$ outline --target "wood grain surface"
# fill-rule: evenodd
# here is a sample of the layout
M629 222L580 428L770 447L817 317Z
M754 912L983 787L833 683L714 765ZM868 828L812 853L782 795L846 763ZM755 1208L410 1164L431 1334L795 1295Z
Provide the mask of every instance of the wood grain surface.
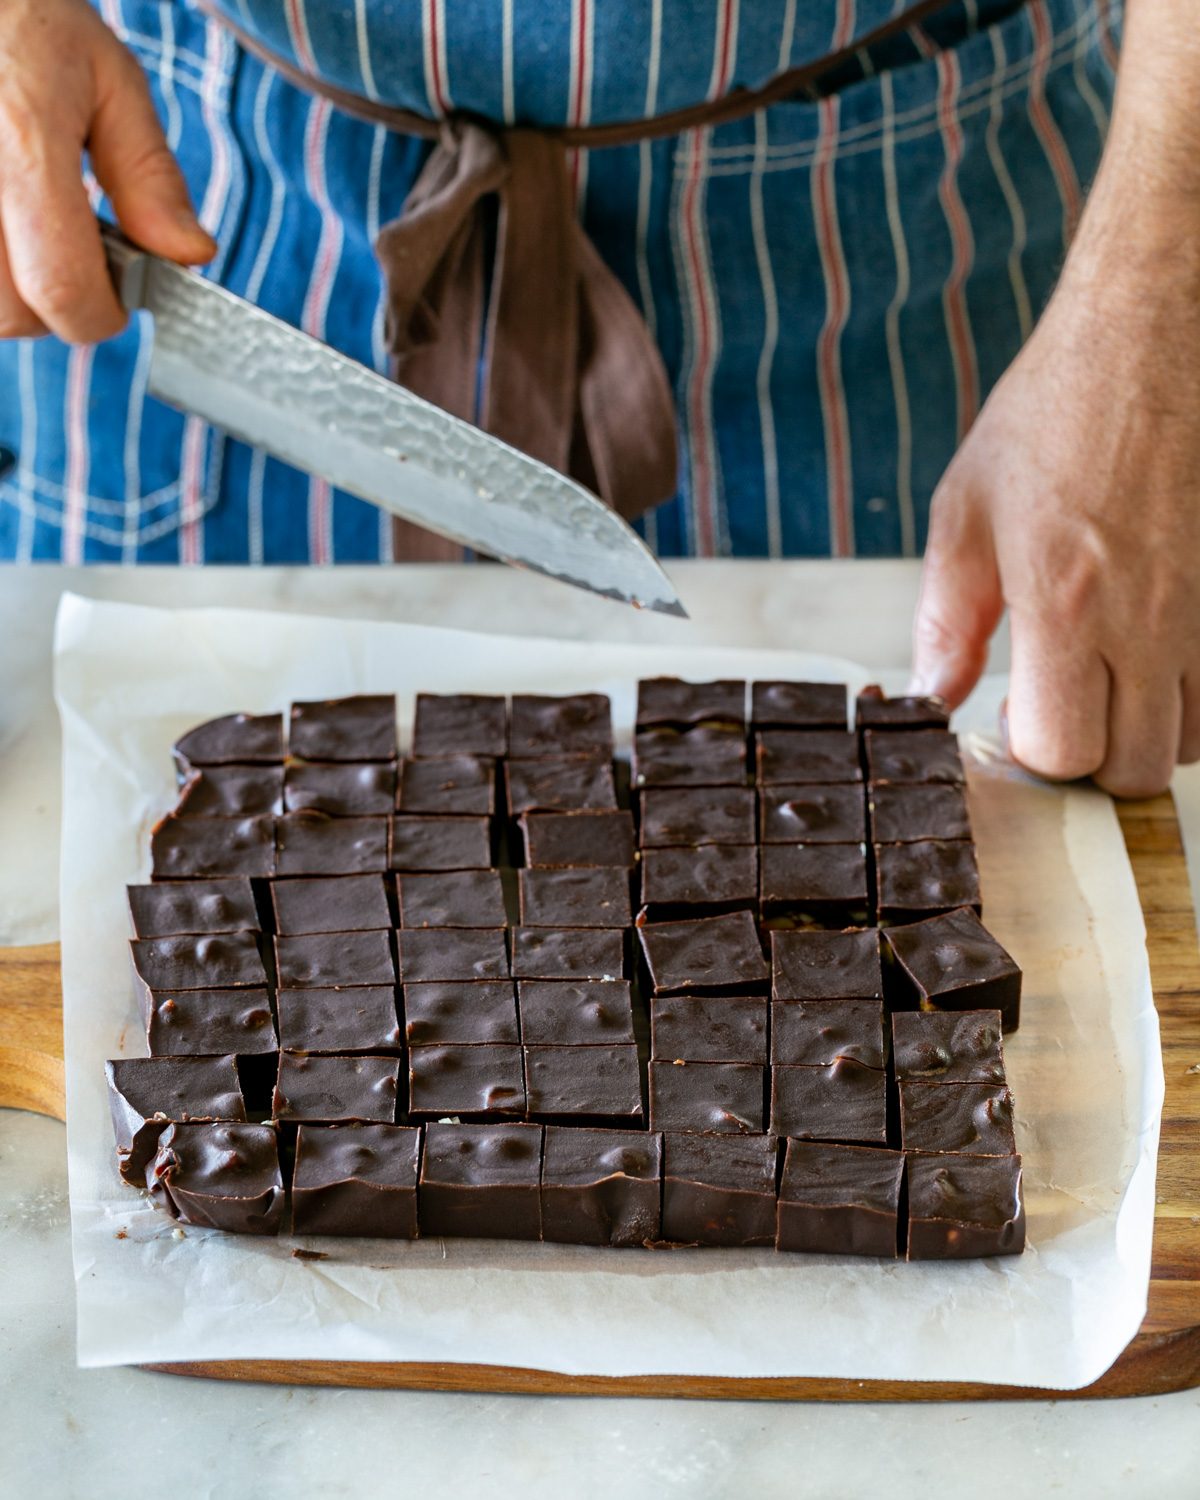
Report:
M683 1377L589 1377L491 1365L249 1360L159 1365L147 1368L188 1376L286 1384L479 1391L500 1393L853 1401L925 1401L1095 1397L1158 1394L1200 1385L1200 952L1178 824L1170 796L1118 806L1118 810L1146 919L1151 970L1161 1027L1166 1089L1159 1158L1152 1268L1147 1315L1139 1333L1107 1373L1086 1389L1068 1393L972 1384L773 1378ZM0 950L0 1105L64 1117L61 1005L58 946Z

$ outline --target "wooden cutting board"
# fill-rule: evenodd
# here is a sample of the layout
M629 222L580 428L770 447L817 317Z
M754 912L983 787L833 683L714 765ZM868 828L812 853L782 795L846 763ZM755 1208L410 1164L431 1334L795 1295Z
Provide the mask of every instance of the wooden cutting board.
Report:
M574 1394L859 1401L905 1401L1056 1398L1159 1394L1200 1385L1200 953L1180 834L1171 797L1119 805L1118 810L1145 915L1154 992L1161 1025L1166 1088L1161 1137L1149 1303L1142 1329L1107 1373L1087 1389L1066 1393L952 1382L855 1381L803 1378L748 1379L692 1376L590 1377L490 1365L246 1360L150 1366L174 1374L286 1384L481 1391L526 1394ZM0 1105L36 1111L62 1119L65 1113L58 945L0 951Z

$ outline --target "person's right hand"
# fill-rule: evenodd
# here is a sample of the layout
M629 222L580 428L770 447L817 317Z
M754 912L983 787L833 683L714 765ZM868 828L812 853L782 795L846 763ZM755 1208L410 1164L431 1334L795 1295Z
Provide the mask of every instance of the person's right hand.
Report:
M204 264L215 252L215 244L196 218L183 177L166 143L140 66L84 0L0 0L0 338L31 337L51 332L72 343L94 343L119 333L127 320L110 281L98 228L82 180L82 154L87 149L92 169L126 234L144 249L185 264Z

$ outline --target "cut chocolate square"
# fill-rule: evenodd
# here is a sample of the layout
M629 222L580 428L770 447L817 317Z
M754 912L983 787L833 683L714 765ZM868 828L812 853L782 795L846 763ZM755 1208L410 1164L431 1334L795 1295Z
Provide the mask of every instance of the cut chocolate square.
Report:
M275 1130L270 1125L239 1123L172 1123L163 1131L147 1173L147 1185L170 1214L186 1223L233 1233L275 1234L282 1219L285 1201Z
M892 1019L892 1032L895 1073L898 1082L960 1083L969 1082L1000 1085L1005 1082L1000 1013L997 1009L938 1013L913 1011L895 1012Z
M512 973L515 979L594 980L620 980L625 974L625 933L619 929L560 929L517 927L510 930Z
M191 933L255 931L260 925L252 884L246 876L218 880L170 882L127 886L127 897L132 933L140 939Z
M517 694L512 696L509 753L513 760L597 753L610 757L614 748L610 700L603 694L589 693L560 696Z
M744 728L746 716L746 682L738 680L723 680L695 683L672 677L658 677L639 681L637 689L636 729L662 726L686 728L705 723L722 723Z
M845 1058L879 1071L886 1067L883 1002L871 999L774 1001L771 1010L771 1062L776 1065L801 1065L828 1067Z
M396 993L392 985L362 985L342 988L283 988L276 995L281 1048L290 1051L330 1054L387 1054L400 1051L401 1033L397 1014Z
M276 933L282 935L328 932L346 932L388 928L391 924L391 914L383 875L369 874L358 876L342 876L286 879L273 882L271 888Z
M274 941L277 981L280 989L395 985L396 975L390 929L334 933L315 933L277 936Z
M945 730L933 729L872 730L865 731L863 741L870 781L911 785L935 783L962 784L965 779L957 736Z
M424 874L400 873L396 878L400 924L404 928L437 927L489 928L505 926L507 918L500 873L495 869L432 872Z
M760 795L760 821L761 839L764 844L819 843L863 843L866 837L866 805L863 785L794 785L764 786Z
M237 712L202 723L184 734L175 744L173 754L182 774L190 767L243 763L281 763L285 757L282 714L252 715Z
M426 1119L453 1116L464 1120L522 1116L525 1112L526 1103L521 1046L495 1044L413 1046L409 1050L409 1115Z
M771 1071L771 1133L780 1136L852 1144L885 1145L887 1141L887 1080L884 1071L867 1067L844 1056L826 1066L774 1066Z
M1022 1190L1022 1165L1020 1156L927 1155L910 1151L906 1157L908 1200L908 1237L907 1254L909 1259L953 1259L1019 1254L1024 1250L1026 1227Z
M633 1044L576 1046L524 1046L526 1108L530 1117L551 1122L601 1123L616 1122L641 1126L642 1118L642 1098L637 1049Z
M398 754L396 726L396 701L394 695L357 695L334 700L292 703L287 747L291 756L311 761L395 761Z
M898 1252L898 1218L905 1157L898 1151L794 1140L787 1143L779 1194L776 1245L779 1250L895 1258Z
M937 697L908 695L889 698L878 685L869 685L858 694L856 702L856 728L860 730L884 728L907 729L944 729L948 727L950 716L944 701Z
M496 981L411 983L404 986L404 1004L407 1041L411 1047L430 1045L478 1045L498 1043L517 1044L520 1039L515 991L512 981Z
M635 1039L630 988L626 981L555 981L521 980L517 986L522 1038L526 1046L547 1046L632 1044Z
M430 928L401 928L396 934L400 977L405 984L433 981L470 981L508 978L509 964L504 929Z
M764 1066L767 1061L767 999L758 996L702 995L656 996L650 1000L651 1052L654 1059L666 1061L687 1061L738 1062Z
M392 822L390 863L393 870L405 872L426 872L448 870L486 869L491 866L491 820L485 817L467 817L411 816L397 814Z
M756 733L757 780L760 786L779 785L850 784L863 781L857 739L853 732L828 730L804 731L766 729Z
M158 1138L169 1122L218 1119L245 1122L246 1114L234 1056L219 1056L131 1058L110 1060L105 1065L119 1169L124 1180L137 1186L145 1186L145 1170L157 1147Z
M395 1056L354 1055L328 1055L282 1051L272 1111L276 1120L335 1123L347 1121L393 1123L397 1112L400 1062Z
M314 811L338 817L385 816L393 811L395 799L396 768L393 762L366 763L305 761L289 758L284 771L284 799L287 812Z
M541 1177L542 1238L548 1242L625 1247L640 1246L659 1240L661 1232L661 1188L662 1140L660 1134L550 1126L546 1126Z
M408 759L400 764L395 806L397 813L423 814L492 816L496 810L496 772L493 760L471 755L455 755L434 759Z
M266 986L267 976L258 945L258 933L248 932L202 934L181 934L176 936L130 940L131 959L136 980L150 990L192 990Z
M388 868L389 819L385 817L335 818L313 810L286 815L276 820L277 874L282 877L381 873Z
M419 1186L419 1217L422 1236L473 1237L537 1240L541 1238L540 1181L542 1150L542 1126L533 1124L505 1123L501 1124L433 1124L427 1127Z
M654 1130L727 1134L757 1134L763 1131L763 1097L764 1071L761 1066L735 1062L705 1062L653 1060L648 1064L650 1128Z
M267 989L263 988L145 990L143 1000L148 1049L151 1057L227 1054L268 1054L277 1050L278 1043Z
M899 1083L901 1138L905 1151L961 1153L973 1155L1008 1155L1015 1152L1012 1097L1006 1086L971 1083L929 1083L912 1081Z
M999 1009L1005 1033L1017 1029L1020 1013L1021 969L971 909L962 909L918 923L889 929L885 936L886 947L895 962L890 968L890 977L895 979L894 1007L942 1011Z
M868 862L863 844L767 844L760 850L760 900L764 921L833 928L844 928L865 923L870 917Z
M882 999L884 992L879 932L872 927L838 931L803 931L781 930L771 932L772 994L776 1000L811 999Z
M298 1128L292 1188L293 1234L359 1235L380 1238L415 1239L418 1233L417 1190L421 1136L418 1128L384 1124L357 1124L328 1126L303 1125Z
M533 811L615 811L618 806L612 763L605 755L574 755L530 760L510 760L505 763L508 814L514 817Z
M445 695L418 693L416 699L412 754L416 757L450 757L466 754L494 758L503 757L508 751L508 715L506 699L501 696L470 694Z
M690 849L672 848L643 850L640 866L641 904L639 923L677 920L712 915L743 909L751 911L757 909L758 853L754 847L705 845Z
M634 736L633 781L637 788L745 786L747 779L746 739L743 730L734 726L705 724L686 730L664 727L640 730Z
M698 1245L749 1246L774 1244L776 1229L776 1144L769 1136L666 1134L663 1139L662 1236L667 1241Z
M752 845L756 842L756 794L753 788L742 786L724 787L650 787L640 795L640 843L642 848L693 847L712 844L729 846Z
M868 792L872 839L879 844L906 843L926 839L961 840L971 839L971 828L965 787L946 783L917 784L875 783Z
M879 924L898 925L919 921L964 907L971 907L978 916L981 912L980 881L974 845L967 841L946 841L929 839L905 844L879 845L874 846Z
M527 866L570 868L604 866L628 869L635 863L635 844L632 813L619 811L535 812L524 814L519 819Z
M688 921L646 924L637 931L654 993L711 993L757 991L766 987L770 971L763 954L755 921L751 914L745 911Z
M846 687L841 684L812 683L781 681L764 681L753 683L751 720L754 728L769 728L815 730L846 730L848 726Z
M631 924L632 918L628 873L623 868L607 867L573 868L527 868L519 871L520 919L522 925L532 927L586 928L591 927L624 928Z
M248 764L205 767L193 769L184 781L174 812L178 817L204 817L237 818L276 814L283 811L284 772L281 766Z
M275 818L268 815L239 819L196 819L171 813L159 821L151 832L152 877L155 881L174 880L196 880L235 876L269 878L276 872Z

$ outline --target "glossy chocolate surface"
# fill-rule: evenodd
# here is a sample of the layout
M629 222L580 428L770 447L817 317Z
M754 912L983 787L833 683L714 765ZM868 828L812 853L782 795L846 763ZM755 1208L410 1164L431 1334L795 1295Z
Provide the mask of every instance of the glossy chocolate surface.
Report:
M922 696L904 696L890 697L877 685L869 685L857 695L855 720L856 728L862 730L879 728L944 729L949 725L949 711L941 698Z
M284 801L288 813L311 810L339 817L362 816L386 816L393 811L395 799L396 767L392 762L375 763L327 762L289 760L284 770Z
M150 842L153 880L195 880L234 876L268 878L276 872L275 817L265 816L240 819L191 818L168 814L153 829Z
M787 1144L779 1191L777 1249L788 1251L867 1255L894 1258L897 1254L899 1204L904 1173L904 1155L897 1151L790 1139Z
M517 987L522 1039L527 1046L555 1046L633 1043L635 1039L630 987L626 981L554 981L520 980Z
M764 845L760 852L760 900L764 917L789 917L827 927L853 926L869 917L869 880L866 850L859 844Z
M886 1074L844 1057L827 1066L776 1066L771 1068L771 1101L770 1130L774 1135L850 1144L885 1145L887 1141Z
M726 845L754 845L757 838L755 789L743 786L710 788L651 787L641 793L639 836L641 848L693 847L711 844Z
M541 1236L540 1185L542 1126L533 1124L502 1123L494 1124L430 1124L426 1129L419 1187L419 1217L422 1236L464 1236L538 1240Z
M507 704L504 697L472 694L444 695L421 693L416 698L412 755L419 757L447 757L465 754L495 758L505 755L508 749Z
M589 927L624 928L632 923L629 874L625 869L614 867L587 867L578 869L538 868L518 871L520 924L530 927L584 928Z
M798 930L773 931L770 936L772 968L772 994L775 999L800 999L883 998L883 976L879 933L874 927L838 931Z
M396 935L400 978L405 984L430 981L468 981L506 978L510 972L504 929L428 928L401 928Z
M909 1151L906 1158L908 1197L908 1259L953 1259L1022 1253L1025 1243L1025 1217L1021 1180L1021 1160L1019 1156L926 1155Z
M505 764L507 803L509 814L515 817L530 811L615 810L618 806L612 763L607 757L578 755L531 760L508 760Z
M338 818L312 811L288 814L276 820L277 873L280 877L383 873L388 867L389 819L384 817Z
M110 1060L105 1064L110 1106L121 1176L127 1181L143 1187L145 1169L156 1148L158 1138L168 1121L221 1119L245 1122L246 1113L233 1055L192 1057L130 1058Z
M494 869L397 874L396 880L400 925L406 928L433 927L503 927L507 920L505 903L499 871Z
M262 1054L274 1052L278 1046L268 991L264 988L165 990L146 990L143 1000L148 1050L151 1057L227 1054Z
M762 952L755 919L745 911L695 920L650 924L638 928L638 937L655 993L744 991L748 989L765 989L771 972Z
M880 1071L885 1067L887 1055L884 1033L884 1007L881 1001L868 999L773 1001L771 1012L771 1062L776 1065L802 1065L826 1067L846 1058Z
M332 1126L303 1125L298 1130L292 1188L293 1233L300 1234L356 1235L403 1239L418 1237L417 1189L421 1136L417 1128L383 1124L356 1124Z
M900 784L944 783L961 784L965 779L957 736L945 730L868 730L862 735L870 782L886 782Z
M527 1113L542 1121L611 1120L640 1125L642 1119L642 1100L637 1048L632 1044L573 1046L530 1046L527 1037L524 1052Z
M608 866L628 870L635 862L635 844L632 814L627 811L582 811L565 813L533 812L521 815L519 823L524 844L526 866L534 867L570 867Z
M251 882L246 876L218 880L166 882L126 887L132 932L136 938L149 938L181 934L253 931L259 929L260 923Z
M757 1134L763 1131L763 1067L746 1063L653 1060L648 1064L650 1129L654 1130L727 1134Z
M758 731L756 737L756 772L759 785L852 784L862 780L857 737L850 731L797 731L768 729Z
M663 1140L662 1236L665 1241L720 1246L772 1245L775 1239L776 1201L775 1186L777 1150L774 1141L766 1136L666 1134Z
M235 818L277 814L283 811L284 771L279 765L251 764L215 766L195 769L188 775L181 788L175 811L176 816Z
M561 1127L551 1124L545 1128L541 1182L542 1237L549 1242L628 1247L656 1242L661 1236L660 1184L662 1163L662 1138L655 1133Z
M678 919L741 908L752 910L756 907L758 876L758 850L752 846L722 846L710 844L690 849L681 848L645 849L640 862L640 902L650 921Z
M518 927L510 929L512 973L515 979L619 980L625 976L625 933L618 929L560 929Z
M276 1234L282 1219L285 1202L275 1130L269 1125L236 1123L170 1124L159 1138L156 1155L147 1172L147 1184L170 1214L186 1223L236 1233Z
M746 739L743 730L730 726L704 724L684 731L667 726L637 731L634 738L633 780L636 787L694 787L745 786L747 779Z
M391 869L404 872L485 869L491 865L491 823L487 817L460 817L414 816L397 814L392 822L391 845Z
M358 695L335 700L293 703L289 722L288 747L291 756L313 761L395 761L398 753L396 726L396 701L394 695Z
M410 1046L435 1045L476 1045L494 1043L517 1044L520 1040L515 989L511 980L466 982L422 982L405 984L403 994L406 1038Z
M900 843L932 838L947 840L970 839L972 835L965 787L946 783L932 783L916 785L878 783L870 786L869 806L872 837L877 844Z
M925 840L904 844L878 845L874 848L878 912L881 923L901 923L921 919L963 907L972 907L977 913L981 908L981 891L974 845L966 841Z
M456 755L435 759L407 759L400 764L395 806L397 813L426 814L491 816L496 811L496 768L493 760L473 755Z
M641 679L638 685L636 716L637 729L658 726L690 727L707 722L744 726L746 717L746 682L738 680L723 680L695 683L672 677Z
M385 1054L398 1051L401 1044L401 1032L397 1014L396 991L392 985L362 985L338 989L322 988L283 988L276 994L280 1044L286 1050L319 1053L344 1053Z
M1016 1029L1020 1019L1021 969L971 909L961 909L921 922L888 930L884 941L896 961L892 971L904 989L903 1004L941 1010L998 1009L1005 1033Z
M767 1062L768 1001L760 996L700 995L665 996L657 995L650 998L651 1056L659 1060L740 1062L764 1066Z
M180 738L173 747L176 760L179 765L203 766L233 763L281 763L284 758L283 718L281 714L270 714L259 716L237 713L214 719L195 727Z
M345 932L387 928L391 925L391 914L383 875L371 875L300 878L272 882L271 891L276 933L284 935L324 932Z
M277 936L274 941L277 979L280 989L393 985L397 979L390 929L336 933L317 933Z
M764 844L819 843L862 843L866 837L866 804L862 785L843 785L764 786L760 795L760 838Z
M267 985L267 976L258 945L258 934L253 931L225 933L183 934L174 936L129 940L134 973L151 990L215 989Z
M780 681L765 681L753 683L751 721L755 728L773 728L846 730L848 726L846 687L840 684L811 683Z
M395 1120L398 1103L399 1060L393 1056L336 1056L283 1051L280 1055L280 1065L272 1110L277 1119L322 1122L356 1121L390 1123Z
M997 1084L1005 1083L1000 1012L986 1009L977 1011L943 1012L896 1011L891 1019L895 1074L898 1082L919 1081L935 1083L971 1082Z
M561 696L514 694L511 703L509 755L514 759L598 753L611 757L613 746L610 702L606 695L590 693Z
M477 1118L519 1117L525 1113L526 1099L521 1048L517 1045L499 1044L463 1045L412 1046L409 1051L409 1112L412 1117L433 1118L452 1116L468 1119Z
M1015 1151L1012 1096L1006 1086L970 1083L929 1083L912 1081L899 1083L901 1136L905 1150L932 1152L960 1152L975 1155L1008 1155Z

